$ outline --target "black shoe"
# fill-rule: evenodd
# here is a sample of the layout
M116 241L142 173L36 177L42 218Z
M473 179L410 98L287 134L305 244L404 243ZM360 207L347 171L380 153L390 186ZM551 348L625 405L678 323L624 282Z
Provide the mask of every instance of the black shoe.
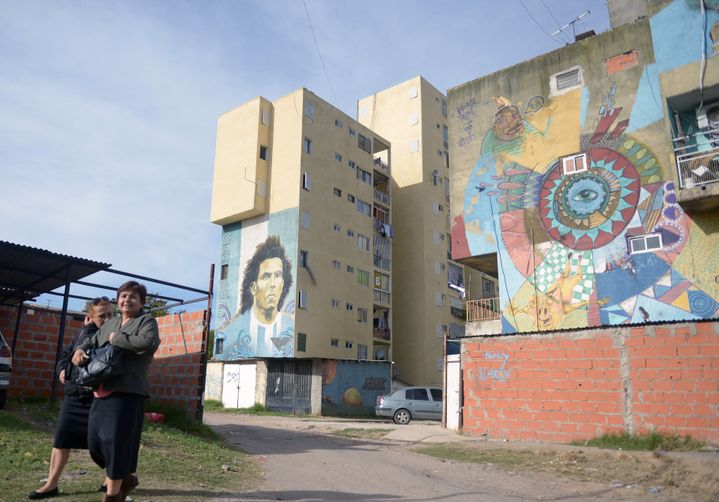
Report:
M36 500L53 497L58 495L58 489L57 487L51 490L43 492L33 491L28 494L27 498L32 500Z
M104 483L102 484L101 484L97 491L99 492L103 492L103 493L107 491L107 487Z

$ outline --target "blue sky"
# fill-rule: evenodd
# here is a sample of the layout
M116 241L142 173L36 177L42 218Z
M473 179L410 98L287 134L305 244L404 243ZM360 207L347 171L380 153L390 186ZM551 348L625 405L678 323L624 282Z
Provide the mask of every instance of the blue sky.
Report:
M519 0L364 0L181 1L59 1L8 0L0 8L0 187L0 239L114 264L114 268L199 288L207 287L210 264L219 260L220 228L208 222L217 116L259 95L273 100L303 86L356 117L356 100L421 74L441 91L562 46L570 38L548 35L589 8L592 13L577 24L577 32L609 29L605 0L523 0L532 20ZM325 75L305 11L306 4L329 79ZM116 276L97 280L116 285Z

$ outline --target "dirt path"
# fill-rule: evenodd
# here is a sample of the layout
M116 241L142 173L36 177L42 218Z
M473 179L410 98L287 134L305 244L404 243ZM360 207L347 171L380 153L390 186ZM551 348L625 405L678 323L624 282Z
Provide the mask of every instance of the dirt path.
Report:
M631 469L632 478L637 479L665 460L652 459L650 454L605 453L599 450L589 453L583 449L557 447L559 452L548 455L552 447L538 444L532 453L549 470L523 469L510 470L491 464L475 464L443 461L411 451L419 444L458 442L478 448L488 448L488 442L471 439L442 429L434 422L417 422L403 427L386 422L255 416L207 413L204 420L234 445L259 457L263 465L265 482L259 491L240 494L232 500L375 501L415 500L470 501L525 501L530 500L597 501L634 501L713 500L694 491L683 494L660 484L626 484L611 478L613 470L607 475L602 471L610 465L616 470ZM373 428L392 429L385 437L379 440L347 439L332 435L332 430ZM707 469L708 478L697 477L695 482L705 484L710 491L716 489L718 480ZM503 446L495 443L490 448L526 448L527 444ZM567 476L589 462L582 470L583 476ZM682 471L678 475L687 477L690 472Z

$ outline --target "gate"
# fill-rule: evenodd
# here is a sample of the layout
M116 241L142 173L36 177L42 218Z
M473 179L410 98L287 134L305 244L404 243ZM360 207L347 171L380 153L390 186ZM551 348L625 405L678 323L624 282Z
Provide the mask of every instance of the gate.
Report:
M461 377L460 354L455 355L448 355L446 363L447 367L446 388L445 392L446 400L446 427L452 430L459 431L461 427L460 419L461 417L461 404L462 382Z
M266 408L273 411L288 412L302 414L311 414L311 394L312 360L270 360L269 364L266 391Z

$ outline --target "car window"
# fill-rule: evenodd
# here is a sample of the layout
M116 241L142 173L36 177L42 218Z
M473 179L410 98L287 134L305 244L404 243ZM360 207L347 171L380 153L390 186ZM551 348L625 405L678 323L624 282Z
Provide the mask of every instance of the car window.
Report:
M416 400L429 401L429 398L426 389L421 388L419 389L406 389L406 399L412 400Z
M431 388L430 391L433 400L436 401L441 401L442 399L442 389Z

